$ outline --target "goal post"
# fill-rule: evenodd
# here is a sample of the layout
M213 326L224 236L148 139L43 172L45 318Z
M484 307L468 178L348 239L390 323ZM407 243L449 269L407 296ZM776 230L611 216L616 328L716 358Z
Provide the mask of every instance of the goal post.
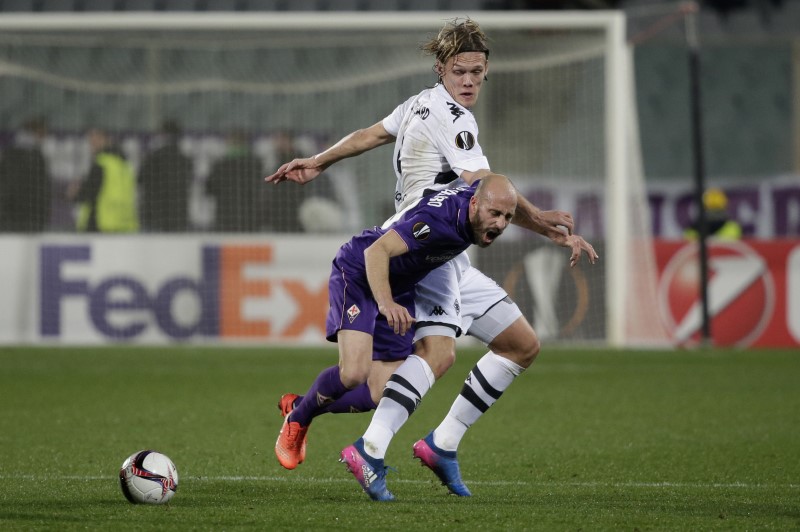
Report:
M544 340L620 346L661 341L656 315L637 292L655 283L647 203L635 137L636 108L624 13L611 11L507 12L435 12L377 13L96 13L0 15L0 86L7 97L0 107L2 149L10 145L18 128L31 116L44 117L51 130L44 146L55 185L62 191L85 176L90 160L84 134L89 127L100 127L113 132L137 173L149 152L161 141L159 126L170 119L182 125L180 147L192 161L194 176L188 190L172 191L189 196L189 229L193 236L219 232L220 198L212 198L208 183L214 164L224 157L231 133L244 134L249 149L260 159L264 176L276 169L284 154L311 155L351 131L377 122L408 97L435 82L431 58L422 56L418 46L446 21L471 15L490 37L490 77L474 110L480 129L480 142L494 170L509 175L523 194L544 209L568 209L577 218L576 232L597 246L601 264L568 270L565 252L522 230L511 231L492 248L474 253L475 264L511 292ZM339 240L365 226L380 224L391 211L393 184L389 147L332 166L329 177L301 188L307 191L324 190L335 206L308 202L300 225L281 228L259 219L258 239L296 235L298 245L323 233ZM50 229L61 236L71 231L71 206L56 198ZM259 206L285 219L297 218L291 198ZM288 133L294 140L293 152L280 151L280 137ZM247 195L268 203L268 192L258 191ZM145 228L143 238L158 236Z

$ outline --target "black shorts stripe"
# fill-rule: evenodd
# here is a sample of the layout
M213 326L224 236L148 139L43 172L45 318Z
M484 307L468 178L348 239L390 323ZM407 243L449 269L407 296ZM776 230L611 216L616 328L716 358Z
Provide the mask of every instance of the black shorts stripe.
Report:
M510 304L514 304L513 300L507 294L507 296L491 305L484 313L474 319L473 321L477 321L483 317L491 310L496 306L499 304L504 302Z
M480 411L484 413L488 410L489 406L481 399L469 385L465 384L461 391L460 395L468 401Z
M502 395L502 392L495 389L490 385L486 379L482 374L477 366L473 368L472 373L476 378L485 392L496 400Z
M405 388L411 392L416 397L421 397L421 394L417 391L413 385L404 378L398 375L394 374L389 378L389 382L393 382Z
M457 337L461 335L461 328L455 325L451 324L431 321L419 321L414 324L415 328L418 329L428 326L442 326L447 327L453 329L456 333Z
M413 413L416 408L417 403L412 399L393 389L386 387L383 392L383 398L387 398L392 400L396 402L405 408L408 412L409 416Z

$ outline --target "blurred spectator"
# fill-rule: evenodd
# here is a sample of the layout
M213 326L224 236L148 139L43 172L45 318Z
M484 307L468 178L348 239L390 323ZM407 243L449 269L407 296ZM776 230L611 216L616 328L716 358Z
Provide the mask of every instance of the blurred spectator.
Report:
M190 159L181 152L178 144L180 139L181 131L180 127L175 121L167 121L162 124L156 143L156 149L145 158L139 173L141 220L143 229L150 232L176 232L185 231L189 228L188 207L190 188L193 178L193 165Z
M92 163L88 176L84 181L73 183L68 192L70 199L81 204L77 221L78 231L97 232L136 232L139 228L139 224L136 200L136 184L133 170L119 149L112 144L109 134L103 130L95 128L88 131L88 139L92 155Z
M41 150L41 144L47 132L47 126L43 119L33 119L23 125L22 129L16 134L13 146L4 151L0 160L0 232L42 232L49 226L51 203L51 184L46 161Z
M318 182L320 186L312 187L295 187L267 186L265 193L265 220L267 229L276 232L308 232L321 233L342 231L344 223L344 213L335 199L336 195L331 180L325 179ZM271 137L276 161L286 162L302 156L303 151L298 148L293 133L284 130L274 133Z
M734 220L730 219L727 210L728 201L726 195L723 190L716 188L709 188L703 195L703 202L706 213L706 220L708 232L708 236L714 238L722 240L737 240L741 238L742 234L742 227ZM699 221L695 220L692 224L685 232L686 238L693 240L698 239L700 232Z
M246 132L238 130L230 133L227 138L227 154L214 164L206 183L206 193L215 199L216 203L214 230L221 232L254 232L263 228L263 208L261 200L263 191L262 176L263 170L261 160L251 153L249 136Z

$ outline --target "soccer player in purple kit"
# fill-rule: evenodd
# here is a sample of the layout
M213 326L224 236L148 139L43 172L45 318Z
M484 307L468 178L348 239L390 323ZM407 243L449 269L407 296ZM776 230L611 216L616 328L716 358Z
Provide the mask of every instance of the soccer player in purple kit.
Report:
M498 174L488 174L473 184L447 188L425 197L398 215L388 228L367 229L342 246L334 258L329 283L330 307L326 323L327 339L339 343L339 365L325 370L319 375L303 398L285 418L276 446L276 455L283 466L292 470L300 461L300 455L294 451L295 442L303 441L313 418L328 404L368 380L373 355L373 335L378 314L383 315L394 333L403 336L412 326L414 318L405 305L395 302L395 295L413 292L415 285L431 271L452 259L473 244L486 248L499 237L511 221L517 202L517 191L506 177Z
M444 420L432 431L414 445L414 456L431 469L451 493L461 496L471 495L461 478L456 453L464 434L497 400L514 380L533 363L540 350L539 338L518 307L498 284L471 265L465 252L432 271L415 286L414 357L408 357L392 374L361 444L349 447L341 454L349 467L359 461L371 473L357 478L366 492L375 500L388 500L392 498L385 486L383 460L391 440L436 380L445 374L455 361L455 338L465 332L486 344L490 349L474 366ZM351 132L329 148L312 157L296 159L284 164L265 181L277 184L287 180L306 185L334 163L390 143L395 142L392 164L397 180L394 196L397 213L419 200L436 183L461 182L471 184L492 172L479 144L477 123L472 113L489 70L488 39L475 20L448 21L421 49L435 58L434 69L439 82L399 104L392 113L371 126ZM573 232L574 220L568 211L542 211L518 193L514 224L549 238L554 244L570 249L569 265L576 265L584 252L592 264L599 258L592 246ZM304 439L295 439L289 449L296 455L304 455ZM280 404L285 414L292 406L285 395Z

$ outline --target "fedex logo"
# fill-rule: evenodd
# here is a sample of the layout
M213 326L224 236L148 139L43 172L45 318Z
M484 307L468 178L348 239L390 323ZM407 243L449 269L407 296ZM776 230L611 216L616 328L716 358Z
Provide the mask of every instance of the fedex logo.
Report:
M119 273L118 260L111 265L98 258L93 245L43 245L40 250L39 286L40 290L39 322L41 337L63 337L67 332L65 323L72 327L76 322L110 339L135 339L145 334L159 333L173 339L186 339L199 336L243 339L280 340L298 339L305 334L316 334L323 338L328 301L325 263L311 270L320 274L315 280L303 275L247 275L248 270L270 268L275 262L275 248L271 245L206 245L192 246L198 256L188 258L177 252L167 258L148 251L148 272L143 272L132 266ZM168 273L151 263L170 262L174 272L187 259L196 273L192 275ZM68 315L67 309L85 308L85 316ZM133 250L130 257L141 256L141 250ZM116 249L104 254L114 256Z

